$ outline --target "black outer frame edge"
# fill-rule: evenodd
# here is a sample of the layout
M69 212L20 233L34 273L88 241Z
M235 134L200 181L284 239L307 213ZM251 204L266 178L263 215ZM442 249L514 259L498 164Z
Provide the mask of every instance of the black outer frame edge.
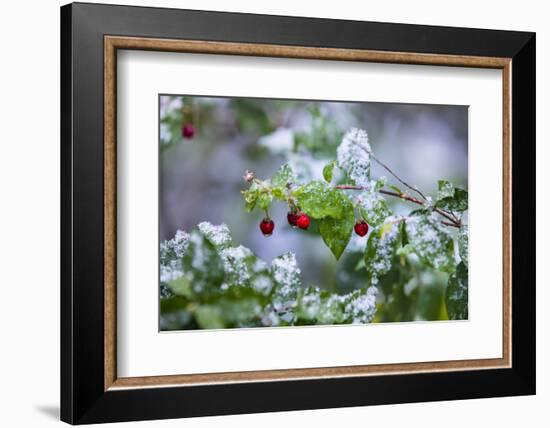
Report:
M62 134L61 169L61 257L62 292L61 299L61 420L76 424L339 407L535 394L535 210L535 37L533 33L319 19L90 4L73 4L62 7L61 16L61 127ZM223 385L103 391L103 41L104 34L116 35L334 47L446 54L513 57L513 140L522 144L512 144L514 169L523 173L513 175L513 205L521 207L513 212L513 227L513 368L507 369L330 379L319 379Z
M72 8L63 6L60 11L61 32L60 37L60 89L60 105L61 109L60 124L61 143L60 150L60 163L61 167L60 178L61 191L60 196L60 249L61 253L60 262L61 292L60 313L61 334L60 349L60 416L62 420L70 423L74 422L73 411L73 402L72 329L73 308L72 291L72 154L72 61Z
M536 390L536 36L534 32L521 50L513 57L512 64L512 240L512 345L513 368L521 377L533 394Z

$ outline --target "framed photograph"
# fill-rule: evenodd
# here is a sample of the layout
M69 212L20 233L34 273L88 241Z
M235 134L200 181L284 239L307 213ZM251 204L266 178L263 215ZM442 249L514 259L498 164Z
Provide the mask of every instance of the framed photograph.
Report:
M75 3L61 7L61 230L61 420L77 424L535 394L535 37L533 33Z

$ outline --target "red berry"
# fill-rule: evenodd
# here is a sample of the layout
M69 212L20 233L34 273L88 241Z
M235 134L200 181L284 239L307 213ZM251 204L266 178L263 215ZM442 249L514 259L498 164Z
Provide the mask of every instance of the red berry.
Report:
M354 229L356 234L362 237L366 235L368 232L369 228L368 224L364 221L360 221L355 224Z
M264 235L265 236L269 236L271 235L273 231L275 226L274 222L270 219L269 218L265 218L260 222L259 226L261 231Z
M300 228L305 230L308 229L308 228L310 224L310 219L308 215L303 213L301 213L296 221L296 225Z
M288 222L291 226L296 227L297 221L299 217L296 213L290 212L287 213L287 218Z
M194 134L195 134L195 128L193 124L191 123L186 123L182 128L182 136L189 139L193 138Z

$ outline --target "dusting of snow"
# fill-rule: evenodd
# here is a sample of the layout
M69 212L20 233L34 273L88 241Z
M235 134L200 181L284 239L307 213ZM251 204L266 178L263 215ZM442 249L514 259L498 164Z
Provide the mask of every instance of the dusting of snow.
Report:
M255 257L251 250L241 245L237 247L231 247L222 249L219 253L223 262L225 272L230 283L234 283L240 285L247 283L250 280L252 273L248 265L249 259Z
M297 264L295 254L291 252L288 252L272 260L271 267L272 274L276 282L283 287L289 289L300 286L300 276L301 272Z
M228 227L224 224L216 226L204 221L190 234L179 230L173 239L161 243L161 262L160 266L161 298L168 298L173 295L165 284L184 275L207 271L212 251L216 251L222 261L226 279L220 286L220 291L226 291L233 287L248 286L264 296L269 296L269 302L261 306L256 302L252 311L255 315L253 323L259 323L264 326L296 325L300 319L319 324L364 323L371 322L376 310L376 287L371 287L367 290L355 290L348 294L340 295L323 291L316 287L302 288L300 276L301 272L294 253L288 252L272 260L270 265L260 259L249 249L243 246L230 247L231 238ZM188 249L192 249L191 271L183 272L182 259ZM203 293L205 284L190 278L195 294ZM251 326L248 319L244 319L236 324L243 327ZM392 235L390 230L382 237ZM208 240L215 248L210 245L205 245Z
M175 260L171 260L166 263L160 265L160 282L167 283L173 280L177 279L183 275L183 271L181 265L181 261Z
M188 247L190 235L186 232L179 230L178 229L175 235L171 240L161 242L160 247L160 253L161 259L181 258L184 254Z
M174 280L182 276L183 274L181 259L185 253L189 245L189 241L190 235L184 231L178 230L173 238L169 240L161 242L160 247L160 281L164 283Z
M371 322L376 312L376 299L378 291L376 287L370 286L364 294L359 294L358 290L349 294L347 300L347 304L345 305L344 312L347 318L350 318L353 324L362 324Z
M301 315L307 319L314 319L319 312L321 305L321 298L319 293L320 291L317 287L312 287L307 290L302 297L300 303Z
M469 249L468 242L469 244L468 235L468 226L465 225L461 227L458 237L458 242L459 254L461 259L467 267L468 265L468 255Z
M368 260L368 267L372 275L371 282L373 285L378 283L378 279L391 270L393 254L399 235L399 222L397 217L392 216L387 218L387 221L373 232L370 239L376 240L378 241L373 241L371 245L376 245L375 251L371 259Z
M272 298L273 304L273 308L281 319L288 323L292 323L295 319L295 314L293 310L296 305L296 300L298 296L298 290L301 285L300 274L301 272L298 266L295 254L289 252L272 260L271 267L271 273L276 285Z
M257 275L252 279L252 283L251 283L254 290L264 295L268 295L271 291L273 284L269 276L265 275Z
M263 326L270 327L278 326L280 324L280 320L278 315L276 311L274 309L272 305L267 305L264 311L264 312L261 317L261 322Z
M209 222L201 222L197 226L201 233L214 245L219 248L225 247L231 244L232 240L229 228L225 223L218 225L214 225Z
M357 203L367 212L367 220L371 226L375 226L383 222L387 217L391 215L391 212L387 206L385 198L378 192L377 188L383 187L383 183L378 182L371 180L368 185L368 189L355 194Z
M371 148L368 142L368 136L367 131L355 128L351 128L344 136L341 143L337 149L337 159L339 167L346 171L351 179L358 185L363 186L368 186L370 179L370 158Z
M443 270L447 269L453 265L454 254L449 255L449 249L453 241L449 231L440 224L437 214L433 212L428 216L417 216L409 218L406 223L406 230L408 238L416 253L424 262L428 263L436 269Z

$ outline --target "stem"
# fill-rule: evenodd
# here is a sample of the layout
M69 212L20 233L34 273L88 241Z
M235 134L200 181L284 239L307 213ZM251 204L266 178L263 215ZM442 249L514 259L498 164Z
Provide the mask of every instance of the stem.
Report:
M379 193L390 196L397 197L422 206L426 206L424 202L417 198L401 193L380 189ZM455 220L452 215L451 215L445 211L438 208L433 208L433 210L442 216L446 218L450 222L443 221L442 223L449 226L456 227L460 227L461 225L460 221ZM348 185L338 185L334 187L342 190L368 190L368 188L364 186Z
M396 179L403 185L410 189L411 191L415 192L421 196L425 200L427 200L426 196L416 187L409 184L402 179L395 173L385 164L372 154L372 151L368 150L364 147L358 144L354 141L351 142L356 145L364 151L376 162L392 175Z

